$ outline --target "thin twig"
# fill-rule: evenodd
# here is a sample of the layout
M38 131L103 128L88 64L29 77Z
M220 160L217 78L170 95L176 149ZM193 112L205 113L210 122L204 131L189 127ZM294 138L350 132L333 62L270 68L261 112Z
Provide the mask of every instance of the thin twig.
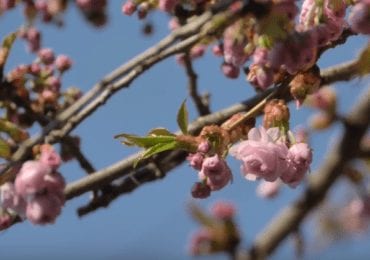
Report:
M184 63L186 72L188 79L188 86L189 94L192 98L195 105L200 116L202 116L210 114L210 111L208 101L206 102L205 98L200 95L199 96L197 85L197 77L198 77L193 68L192 63L192 61L189 52L184 53Z

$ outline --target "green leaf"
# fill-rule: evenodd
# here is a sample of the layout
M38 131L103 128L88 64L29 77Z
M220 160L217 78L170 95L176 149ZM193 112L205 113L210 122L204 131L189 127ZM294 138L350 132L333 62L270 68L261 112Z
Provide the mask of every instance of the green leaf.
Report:
M178 148L178 142L176 141L171 141L173 142L165 143L159 143L149 148L135 161L133 166L136 167L137 164L140 160L148 158L154 155L164 151L171 150Z
M15 124L5 119L0 119L0 131L3 132L7 133L14 141L18 142L23 141L28 138L28 134L24 130L20 128Z
M18 35L14 32L9 34L3 39L2 46L0 49L0 68L3 68L5 64L9 54L11 48L17 36Z
M148 134L148 136L174 136L176 135L170 132L170 131L165 128L155 128L151 130L150 130Z
M0 139L0 157L5 158L9 158L11 154L11 150L9 145L6 141L1 138Z
M179 127L183 134L187 134L188 132L188 112L186 106L186 100L184 100L178 112L177 117L177 122Z
M13 32L9 34L4 38L2 45L3 49L4 48L10 49L12 46L17 36L16 32Z
M128 134L122 133L123 134L116 135L115 138L123 138L127 139L122 141L125 145L132 146L136 145L137 146L145 148L149 148L158 144L168 143L172 142L177 138L174 136L150 136L142 137L135 135Z

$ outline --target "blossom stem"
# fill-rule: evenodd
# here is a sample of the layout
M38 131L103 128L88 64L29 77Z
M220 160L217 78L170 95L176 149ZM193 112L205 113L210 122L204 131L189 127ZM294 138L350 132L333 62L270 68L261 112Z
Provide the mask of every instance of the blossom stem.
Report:
M257 115L264 107L267 101L277 93L277 89L276 89L273 91L267 96L253 107L247 112L246 112L239 118L234 122L229 125L225 130L230 131L234 129L241 124L247 120Z

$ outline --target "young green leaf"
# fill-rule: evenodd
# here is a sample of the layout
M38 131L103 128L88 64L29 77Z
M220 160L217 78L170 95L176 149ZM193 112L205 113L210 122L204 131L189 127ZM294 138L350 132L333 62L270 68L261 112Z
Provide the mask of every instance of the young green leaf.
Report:
M165 128L155 128L151 130L150 130L148 134L148 136L174 136L176 135L170 132L170 131Z
M133 167L136 167L137 164L140 160L148 158L152 156L161 152L169 150L173 150L177 148L178 146L178 142L176 141L171 141L173 142L165 143L159 143L147 149L134 163Z
M1 138L0 139L0 157L5 158L9 158L11 154L11 150L9 145L6 141Z
M1 70L4 66L8 57L10 50L17 36L18 35L14 32L9 34L3 39L2 45L0 49L0 68Z
M177 122L179 127L183 134L187 134L188 132L188 112L186 106L186 101L185 99L179 109L177 116Z
M148 136L142 137L135 135L128 134L122 133L123 134L116 135L115 138L123 138L127 139L121 142L129 146L134 146L134 145L145 148L149 148L158 144L169 143L174 141L176 137L174 136Z

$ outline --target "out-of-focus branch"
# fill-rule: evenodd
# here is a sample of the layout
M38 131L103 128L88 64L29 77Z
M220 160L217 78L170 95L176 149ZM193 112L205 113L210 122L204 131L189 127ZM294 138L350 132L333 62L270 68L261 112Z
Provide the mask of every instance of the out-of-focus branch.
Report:
M361 140L366 133L370 122L370 89L368 88L366 92L362 97L353 110L347 115L344 127L344 134L340 140L328 155L325 161L318 171L313 174L309 177L307 186L301 197L285 209L273 219L267 227L259 234L251 247L246 254L240 254L239 259L263 259L272 253L289 234L297 229L303 220L312 209L320 203L325 196L327 192L341 174L346 163L358 156L358 153Z
M188 79L188 87L189 93L193 100L198 111L200 116L203 116L211 113L210 112L208 101L207 98L200 95L199 95L197 87L197 77L198 77L193 68L191 58L188 51L184 55L184 64L186 72Z

